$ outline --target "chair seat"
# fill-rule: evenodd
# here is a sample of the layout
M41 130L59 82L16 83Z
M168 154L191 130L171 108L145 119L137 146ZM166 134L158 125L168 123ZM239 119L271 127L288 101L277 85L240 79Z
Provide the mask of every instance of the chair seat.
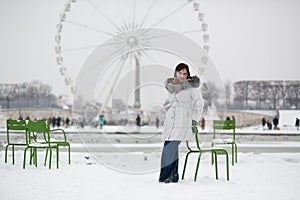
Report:
M60 140L51 140L51 143L58 144L60 146L69 146L69 142Z
M223 148L218 147L213 146L213 147L202 148L200 149L206 151L215 150L226 150Z
M225 144L232 143L235 141L233 139L229 138L225 139L218 138L214 139L212 141L213 144Z
M58 145L56 144L50 144L50 145L46 143L32 143L27 145L29 146L27 147L31 147L35 148L40 147L38 148L46 147L44 148L51 147L55 147Z

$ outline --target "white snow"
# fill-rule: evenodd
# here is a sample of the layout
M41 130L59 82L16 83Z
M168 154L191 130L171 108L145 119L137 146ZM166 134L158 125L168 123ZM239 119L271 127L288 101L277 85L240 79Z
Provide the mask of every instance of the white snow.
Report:
M279 126L284 127L295 127L296 116L298 118L300 118L300 110L280 110L279 113Z
M60 154L60 168L56 169L55 152L53 156L52 169L43 166L44 152L39 150L38 167L29 165L29 158L27 158L26 170L22 169L23 157L23 149L16 149L16 164L12 165L11 151L9 151L8 163L4 163L4 150L0 148L0 200L26 200L37 199L41 200L58 199L70 200L79 199L85 200L96 199L120 199L129 200L152 199L159 200L172 199L207 200L211 199L230 200L234 199L251 200L255 199L272 200L298 200L300 195L299 187L300 183L300 142L289 138L299 137L299 133L294 126L294 118L299 114L294 111L280 111L280 130L262 130L261 126L249 127L235 130L238 134L238 163L234 166L230 166L230 180L226 182L225 163L224 157L220 156L218 162L219 180L215 179L215 169L210 163L210 154L203 154L199 170L197 182L193 181L196 164L197 156L191 155L188 164L185 179L176 184L166 184L158 183L162 142L158 141L160 129L150 126L141 127L140 131L146 134L132 134L126 143L126 134L111 134L118 131L138 132L136 126L124 127L104 126L104 130L109 138L107 143L103 142L96 143L88 142L84 144L78 143L71 143L72 153L72 165L67 165L67 154L64 149ZM181 177L183 166L186 151L186 147L183 143L180 148L179 171ZM78 132L85 132L90 137L95 137L99 129L85 127ZM154 136L157 138L148 144L145 139L140 143L135 143L136 136L143 139ZM77 132L77 128L71 127L66 131ZM208 136L202 145L209 146ZM271 140L266 140L266 135L273 135ZM208 126L205 131L200 129L200 133L211 130ZM78 134L69 134L68 137L74 137ZM119 142L115 140L119 138Z
M230 166L230 180L226 182L225 175L225 167L223 158L219 157L219 180L216 180L214 174L214 167L210 165L210 155L205 155L201 161L197 182L193 181L196 159L196 155L191 156L188 165L185 180L180 180L178 184L166 184L158 183L160 152L146 154L141 152L134 155L127 153L97 153L92 156L88 153L72 153L72 164L68 165L65 151L61 153L60 164L60 169L54 168L50 170L42 165L43 159L43 152L39 152L39 167L30 166L27 162L26 170L22 169L23 151L16 151L16 165L11 165L11 157L9 157L9 163L4 164L4 150L0 154L1 161L0 166L0 192L2 200L61 199L128 199L132 200L139 199L192 199L241 199L245 200L262 199L278 199L295 200L299 198L300 192L299 188L300 180L300 175L299 171L300 163L300 153L264 153L260 154L246 153L239 153L238 162L235 166ZM140 169L139 174L128 173L128 163L131 163L130 170L135 168ZM180 155L180 175L182 172L184 157L183 151ZM123 165L124 169L122 173L119 167ZM102 160L111 162L103 163ZM111 169L115 166L118 170ZM118 163L120 166L116 167Z

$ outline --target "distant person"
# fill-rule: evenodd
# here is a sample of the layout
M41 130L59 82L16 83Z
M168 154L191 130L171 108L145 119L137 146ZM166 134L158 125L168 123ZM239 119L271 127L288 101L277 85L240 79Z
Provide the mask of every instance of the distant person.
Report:
M83 128L84 128L85 124L85 119L82 119L80 122L80 127Z
M230 117L228 116L227 115L226 120L230 120Z
M266 121L265 117L263 117L262 120L262 128L264 129L265 126L267 122Z
M232 120L235 121L235 117L236 116L232 115Z
M136 118L136 125L138 129L140 128L141 124L141 118L139 114L138 114Z
M272 124L273 123L269 122L269 119L267 122L267 126L270 131L272 128Z
M276 115L273 120L274 130L277 130L277 128L279 121L278 116Z
M205 128L205 118L203 116L200 121L200 126L203 131Z
M70 121L68 117L67 116L66 121L65 123L67 128L69 127Z
M105 118L104 120L104 115L100 115L99 118L99 123L100 129L102 129L104 124Z
M156 117L156 128L159 128L159 122L160 122L158 117Z
M296 118L295 126L297 127L297 132L299 129L299 118Z
M56 125L56 120L55 116L53 116L51 121L52 127L55 127Z
M61 118L62 117L58 116L57 121L57 127L60 127L61 123Z

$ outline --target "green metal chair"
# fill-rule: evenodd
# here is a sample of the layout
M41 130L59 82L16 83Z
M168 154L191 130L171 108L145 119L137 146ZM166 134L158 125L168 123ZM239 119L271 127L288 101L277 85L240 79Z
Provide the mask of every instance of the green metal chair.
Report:
M26 142L27 146L24 150L24 154L23 167L25 170L26 160L26 155L27 149L30 149L33 154L31 154L30 163L31 165L31 160L33 155L34 162L36 167L37 167L37 149L46 149L50 151L49 162L49 169L51 169L52 153L52 148L56 149L56 159L57 169L59 165L58 163L59 159L58 154L58 145L54 143L51 143L50 131L49 130L44 120L40 120L38 121L29 121L28 124L26 138ZM46 165L47 157L47 153L45 157L44 165Z
M68 141L67 140L66 133L63 129L57 128L59 129L50 129L50 124L49 122L45 122L47 125L47 127L49 131L50 132L52 137L51 138L51 143L54 144L58 145L58 147L63 146L68 148L68 163L71 164L71 160L70 145ZM53 139L54 135L58 135L59 133L63 133L59 135L62 135L62 139ZM48 154L48 148L46 152L46 158Z
M235 120L214 120L213 123L213 128L214 130L213 135L212 146L219 145L231 145L232 157L232 165L233 167L234 163L237 163L237 145L235 139ZM223 134L222 130L232 130L232 138L224 138L226 139L220 138L216 138L216 134L217 130L221 130L220 131L219 133Z
M15 163L15 157L14 152L15 146L27 146L26 141L26 137L27 125L25 120L8 120L6 121L7 131L7 144L5 150L5 163L7 163L7 159L8 149L10 145L12 148L12 161L14 165ZM17 139L18 140L10 138L13 130L14 134L19 134Z
M199 154L194 177L194 181L198 180L197 179L198 170L200 163L202 153L211 153L214 158L215 169L216 179L218 179L218 163L217 156L220 155L225 155L226 157L226 166L227 180L229 180L229 170L228 157L228 153L225 149L221 148L212 147L210 148L201 148L199 143L198 134L197 122L193 120L192 127L193 125L192 129L195 136L196 146L198 148L194 149L193 149L190 147L188 142L186 142L188 150L188 152L186 155L183 172L182 177L182 179L184 179L185 171L188 158L191 153L195 153Z

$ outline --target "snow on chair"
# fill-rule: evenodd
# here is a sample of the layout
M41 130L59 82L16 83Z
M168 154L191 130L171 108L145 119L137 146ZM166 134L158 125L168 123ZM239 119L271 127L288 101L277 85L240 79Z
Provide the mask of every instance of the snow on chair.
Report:
M184 179L184 175L185 173L188 156L192 153L198 153L198 159L196 167L196 169L194 177L194 181L198 180L197 179L197 175L201 157L202 153L211 153L214 158L215 169L216 179L218 179L218 163L217 156L220 155L225 155L226 157L226 164L227 180L229 180L229 174L228 153L226 150L226 149L219 147L201 148L199 143L198 134L197 122L195 121L193 121L192 125L192 129L195 136L196 146L197 147L196 149L192 149L189 145L188 141L186 142L188 150L189 150L187 154L186 155L183 172L182 177L182 179Z
M232 157L232 165L234 165L234 163L237 163L237 145L235 139L235 120L214 120L213 123L213 131L214 129L213 135L212 146L219 145L231 145ZM224 138L218 137L220 138L216 138L216 134L217 130L220 130L220 135L223 134L225 134L225 130L229 130L230 131L230 135L232 135L232 137L223 139ZM213 162L213 159L212 160Z

